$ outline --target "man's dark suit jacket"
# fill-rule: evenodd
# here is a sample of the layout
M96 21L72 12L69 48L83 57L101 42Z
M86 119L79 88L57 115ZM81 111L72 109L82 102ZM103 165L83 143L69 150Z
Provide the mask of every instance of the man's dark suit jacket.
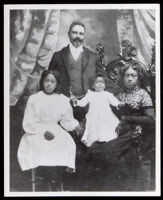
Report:
M108 81L107 82L107 90L114 93L112 90L111 82L108 80L107 75L107 74L100 64L97 61L97 55L84 46L83 47L83 58L82 56L83 61L82 72L83 84L84 92L86 93L88 89L90 89L92 88L92 84L95 78L96 74L100 74L104 76ZM69 46L65 47L59 51L54 53L49 65L49 69L51 70L55 70L61 73L61 82L60 84L62 93L69 97L70 93L70 86L69 71L68 62Z

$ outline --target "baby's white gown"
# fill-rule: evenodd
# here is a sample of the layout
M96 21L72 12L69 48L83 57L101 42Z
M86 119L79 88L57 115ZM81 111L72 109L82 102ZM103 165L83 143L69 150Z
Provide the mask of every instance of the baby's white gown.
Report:
M67 131L73 131L78 124L78 121L74 119L73 114L72 108L67 97L61 94L57 94L47 95L41 91L36 94L30 96L27 103L24 116L23 122L23 126L25 133L22 138L18 150L18 160L22 170L26 170L34 168L40 166L66 166L71 168L75 170L75 166L76 146L73 139ZM47 130L53 133L55 137L54 139L49 141L44 138L44 134ZM58 123L59 121L62 126L62 128Z
M97 141L102 142L107 142L116 138L117 136L115 129L119 123L117 116L113 113L111 109L110 104L117 107L120 102L115 98L113 94L106 91L100 92L96 92L88 90L88 92L83 99L77 102L77 106L85 107L89 102L89 108L88 112L86 116L86 128L83 136L81 140L85 145L89 147L90 146L95 142Z

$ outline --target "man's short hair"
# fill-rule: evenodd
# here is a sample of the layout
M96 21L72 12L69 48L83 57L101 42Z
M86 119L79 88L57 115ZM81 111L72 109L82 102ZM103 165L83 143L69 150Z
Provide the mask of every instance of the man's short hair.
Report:
M86 27L85 26L82 22L78 21L73 21L75 22L72 22L71 26L70 24L69 33L73 27L77 25L82 26L85 30L86 32Z

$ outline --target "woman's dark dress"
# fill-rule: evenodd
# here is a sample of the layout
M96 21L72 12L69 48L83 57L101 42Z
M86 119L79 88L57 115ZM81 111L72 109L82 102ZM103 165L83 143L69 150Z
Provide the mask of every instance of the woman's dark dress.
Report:
M121 176L121 180L127 178L133 177L136 170L140 164L142 160L147 159L149 150L151 146L154 136L154 125L150 123L143 124L143 118L142 123L123 121L122 119L119 125L119 129L118 138L106 143L94 143L87 151L85 155L85 164L86 168L83 171L82 175L86 181L85 184L86 186L84 190L104 190L106 189L104 185L107 183L107 185L111 184L110 189L113 189L114 182L117 188L119 183L120 179L116 183L116 176L119 177ZM125 103L125 105L120 111L120 116L145 116L144 110L152 107L152 101L150 96L145 90L140 88L137 85L134 90L127 90L117 96L119 100ZM137 134L137 138L132 137ZM109 135L109 129L108 132ZM128 185L129 188L129 182Z

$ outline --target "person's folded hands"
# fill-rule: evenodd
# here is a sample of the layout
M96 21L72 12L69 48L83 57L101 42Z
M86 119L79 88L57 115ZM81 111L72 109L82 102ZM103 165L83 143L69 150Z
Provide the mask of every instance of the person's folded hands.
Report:
M54 139L55 135L54 137L54 134L50 133L52 132L47 131L44 133L44 137L46 140L50 140Z

